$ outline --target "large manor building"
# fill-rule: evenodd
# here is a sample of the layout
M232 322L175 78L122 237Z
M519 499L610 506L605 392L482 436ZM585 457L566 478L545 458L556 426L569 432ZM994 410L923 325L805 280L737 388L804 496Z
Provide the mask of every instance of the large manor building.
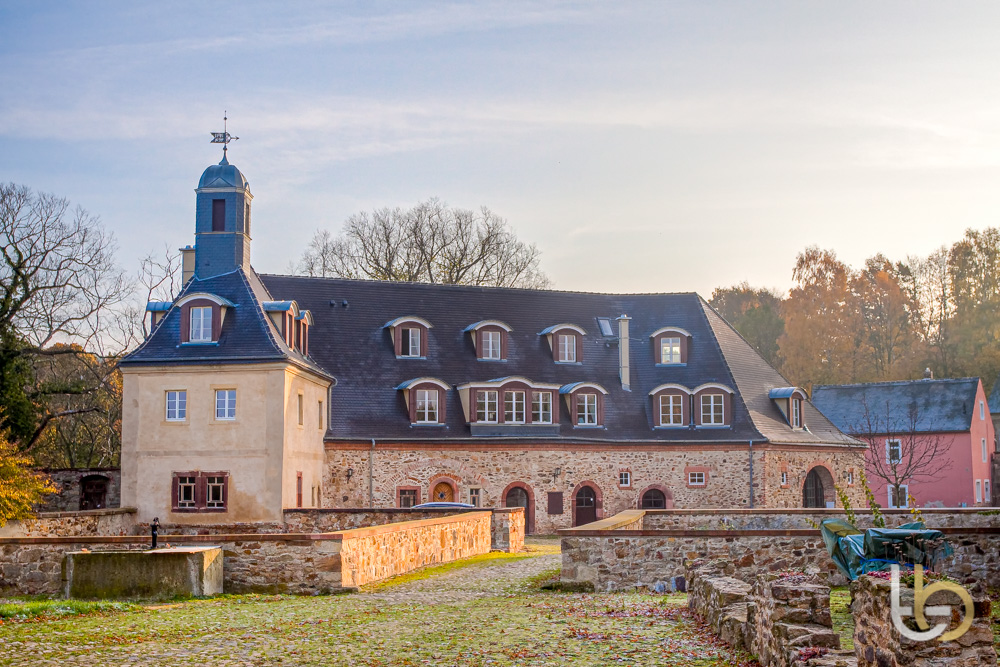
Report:
M195 245L184 250L184 286L173 302L148 304L153 329L145 342L122 362L124 381L122 504L139 508L141 522L157 517L177 524L279 521L284 508L409 506L429 501L458 501L483 506L525 506L529 533L586 523L628 508L827 507L836 503L835 484L856 498L864 445L842 433L810 403L805 391L790 384L696 293L609 294L368 281L256 274L250 264L252 194L244 175L225 158L205 171L197 189Z

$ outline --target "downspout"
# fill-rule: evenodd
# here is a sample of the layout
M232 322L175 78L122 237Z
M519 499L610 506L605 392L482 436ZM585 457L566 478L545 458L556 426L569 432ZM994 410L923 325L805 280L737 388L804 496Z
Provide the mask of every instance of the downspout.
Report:
M374 437L371 441L371 447L369 452L368 471L369 501L369 508L374 509L373 488L373 471L374 455L376 444Z
M749 451L748 449L749 457L749 508L753 509L754 507L753 471L753 452L752 448L753 444L752 438L749 442Z

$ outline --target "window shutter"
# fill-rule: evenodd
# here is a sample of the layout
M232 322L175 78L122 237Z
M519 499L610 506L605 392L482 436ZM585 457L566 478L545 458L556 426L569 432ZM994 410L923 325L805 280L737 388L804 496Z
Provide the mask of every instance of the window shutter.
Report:
M429 336L429 330L421 326L420 331L421 335L420 346L420 355L423 357L427 357L428 353L429 344L428 340Z
M410 423L412 424L416 422L416 416L417 412L416 407L418 386L413 386L408 391L408 412Z
M202 509L207 506L207 477L202 473L198 473L196 478L195 497L195 508Z
M508 337L507 332L502 329L499 330L500 338L500 359L506 360L508 356Z
M579 424L579 418L581 410L581 395L577 394L574 394L572 404L573 402L573 406L572 423L575 425Z
M604 425L604 396L599 392L595 393L597 404L597 425L602 426Z
M559 332L558 331L550 333L550 345L553 357L553 361L557 362L560 360L559 353L560 346L559 341Z
M576 362L581 363L584 361L583 356L584 344L582 335L576 334L574 338L576 345Z
M213 304L211 313L212 319L212 341L218 341L221 334L222 318L222 310L220 306Z
M230 474L226 473L222 475L223 479L222 494L223 508L228 511L228 497L229 475Z
M179 475L173 472L171 484L171 506L174 510L178 509L179 503Z
M563 496L563 492L548 492L547 496L548 504L548 515L560 515L564 513Z
M482 329L475 330L475 343L477 355L479 358L483 358L484 354L483 345L483 333Z
M438 422L442 424L446 422L446 402L447 392L441 389L438 389Z
M191 306L190 303L183 306L181 310L181 324L180 328L181 336L181 342L188 342L190 339L190 322L191 312L190 310Z

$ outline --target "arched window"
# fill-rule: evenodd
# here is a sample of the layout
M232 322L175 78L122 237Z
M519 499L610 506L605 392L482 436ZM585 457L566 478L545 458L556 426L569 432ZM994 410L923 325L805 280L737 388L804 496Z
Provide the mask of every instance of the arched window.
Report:
M664 509L666 506L666 498L663 492L657 489L648 489L642 496L640 506L641 509Z

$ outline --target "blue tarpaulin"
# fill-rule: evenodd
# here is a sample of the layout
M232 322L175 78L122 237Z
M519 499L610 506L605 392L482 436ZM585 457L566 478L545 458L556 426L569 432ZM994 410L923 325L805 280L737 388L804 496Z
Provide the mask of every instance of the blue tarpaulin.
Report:
M941 531L927 529L922 522L909 523L893 529L872 528L862 532L845 519L826 519L820 525L822 536L828 552L840 571L853 580L867 572L889 568L893 564L911 567L917 563L931 570L937 562L953 553Z

